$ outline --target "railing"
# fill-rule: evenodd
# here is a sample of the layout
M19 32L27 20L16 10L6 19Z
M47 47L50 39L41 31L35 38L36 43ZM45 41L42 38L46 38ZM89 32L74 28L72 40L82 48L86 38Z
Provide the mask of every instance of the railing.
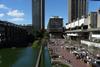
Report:
M41 56L42 50L42 45L39 52L39 54L37 59L36 66L34 67L39 67L39 64Z
M41 45L41 46L37 60L35 67L52 67L51 64L51 60L49 54L48 49L46 45L47 44L43 39Z
M81 18L83 19L80 19L71 23L70 23L66 25L66 29L73 28L79 26L77 27L81 27L82 24L87 25L86 23L86 21L87 23L86 18Z

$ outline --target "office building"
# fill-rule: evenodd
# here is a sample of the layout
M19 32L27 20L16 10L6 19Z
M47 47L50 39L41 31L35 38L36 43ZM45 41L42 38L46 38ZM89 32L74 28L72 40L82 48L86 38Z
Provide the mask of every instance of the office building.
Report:
M54 16L49 19L48 27L48 31L51 32L63 32L63 18L62 18L58 16Z
M68 0L68 12L69 16L68 17L68 21L69 23L77 20L78 18L79 20L82 16L86 16L88 12L88 0Z
M32 0L32 21L33 19L32 24L35 32L36 31L40 31L44 29L45 21L44 20L45 14L44 16L45 6L45 0Z

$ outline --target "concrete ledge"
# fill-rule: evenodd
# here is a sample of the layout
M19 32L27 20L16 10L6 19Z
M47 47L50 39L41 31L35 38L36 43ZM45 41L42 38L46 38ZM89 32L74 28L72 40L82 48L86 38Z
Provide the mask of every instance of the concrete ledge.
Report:
M100 43L96 43L88 41L82 40L81 39L81 43L84 44L89 45L87 46L92 46L100 48Z
M39 63L42 51L42 45L39 52L39 54L37 59L36 66L34 67L39 67Z

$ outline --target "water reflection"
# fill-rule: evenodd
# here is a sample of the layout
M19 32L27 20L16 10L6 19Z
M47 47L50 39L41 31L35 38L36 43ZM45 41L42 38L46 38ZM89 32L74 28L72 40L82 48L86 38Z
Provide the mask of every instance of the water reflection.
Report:
M45 67L52 67L51 64L50 58L49 54L48 49L46 46L44 49L44 55L45 59L44 57L45 61Z
M36 48L26 47L28 48L13 48L15 49L10 48L6 48L0 49L0 67L34 67L35 66L38 54L39 48L38 49Z

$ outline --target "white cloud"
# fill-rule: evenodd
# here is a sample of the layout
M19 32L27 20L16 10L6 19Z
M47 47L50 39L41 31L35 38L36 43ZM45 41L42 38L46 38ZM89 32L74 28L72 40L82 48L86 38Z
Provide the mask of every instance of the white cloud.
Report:
M6 5L2 4L0 4L0 8L4 9L8 9L8 7Z
M19 21L23 21L25 19L23 18L14 18L7 20L13 22Z
M18 18L24 17L24 13L16 9L17 10L12 10L7 13L8 16L10 16Z
M4 15L4 13L2 13L1 12L0 17L3 17Z

